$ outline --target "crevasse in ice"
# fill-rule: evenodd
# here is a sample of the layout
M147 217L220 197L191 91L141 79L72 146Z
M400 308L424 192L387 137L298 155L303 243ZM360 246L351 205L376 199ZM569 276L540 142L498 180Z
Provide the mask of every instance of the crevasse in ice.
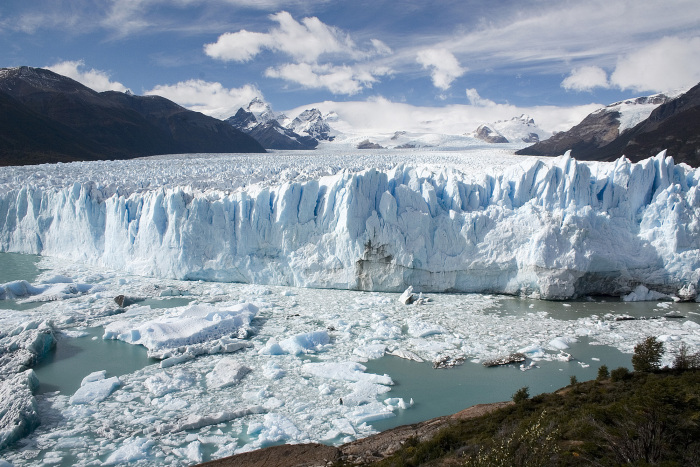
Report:
M114 189L117 179L110 184L68 174L21 182L6 175L0 202L0 250L71 258L127 272L158 277L381 291L403 291L410 285L417 291L489 292L532 295L550 299L564 299L587 294L625 294L641 284L655 291L673 294L683 287L697 286L700 275L700 172L683 164L677 165L663 153L634 165L624 158L611 163L582 163L566 155L552 160L516 159L506 169L470 173L470 165L402 164L362 170L330 169L316 176L278 177L277 183L242 183L245 173L228 188L220 181L208 187L138 182L139 189ZM194 179L200 166L194 162L190 166ZM87 162L71 170L88 167Z

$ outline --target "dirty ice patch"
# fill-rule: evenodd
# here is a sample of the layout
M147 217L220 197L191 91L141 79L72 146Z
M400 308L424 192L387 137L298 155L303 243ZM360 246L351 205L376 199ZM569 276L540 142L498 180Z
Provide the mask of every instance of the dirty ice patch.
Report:
M108 324L105 328L104 339L117 339L134 344L141 344L151 351L158 351L164 349L197 344L217 339L234 333L240 337L246 337L251 322L258 312L258 307L249 303L231 305L213 305L205 304L193 305L186 308L178 315L159 318L141 323L133 321L119 321Z

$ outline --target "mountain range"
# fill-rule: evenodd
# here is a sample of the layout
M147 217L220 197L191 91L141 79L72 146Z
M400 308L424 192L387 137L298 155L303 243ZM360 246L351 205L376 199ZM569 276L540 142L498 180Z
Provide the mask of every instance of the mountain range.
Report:
M251 136L261 143L265 149L291 150L308 149L315 149L321 140L332 141L336 133L329 125L326 120L318 109L309 109L304 111L294 119L290 119L285 114L276 115L268 104L255 97L244 110L241 106L236 113L225 121L237 129Z
M579 160L611 161L623 156L634 162L650 157L666 149L676 162L684 162L694 167L700 166L700 83L686 92L675 97L659 94L615 103L591 113L580 123L567 131L556 134L550 138L515 152L522 155L557 156L571 149L571 156Z
M188 110L164 98L156 96L141 96L115 91L97 92L67 77L38 67L0 68L0 165L13 165L107 159L123 159L161 154L188 153L230 153L263 152L267 149L292 150L297 149L312 150L322 142L338 149L377 148L400 149L438 147L454 149L486 143L534 144L515 152L522 155L559 156L570 150L573 157L580 160L610 161L625 155L634 162L652 156L665 149L677 161L697 167L700 163L700 84L679 95L660 94L616 102L594 112L569 130L551 136L526 115L481 125L474 131L458 135L443 135L399 131L389 134L360 134L342 133L329 126L339 118L333 111L324 115L316 108L306 109L294 118L273 112L269 104L257 98L224 121Z
M164 98L156 96L139 96L115 91L97 92L69 78L45 69L26 67L0 69L0 165L21 165L49 162L65 162L81 160L122 159L170 153L265 152L264 148L253 138L219 120L186 109Z

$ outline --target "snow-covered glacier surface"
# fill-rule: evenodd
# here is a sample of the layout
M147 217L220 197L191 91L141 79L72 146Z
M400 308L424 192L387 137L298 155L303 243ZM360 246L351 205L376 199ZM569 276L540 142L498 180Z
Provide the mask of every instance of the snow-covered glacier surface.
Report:
M611 163L583 163L565 156L547 160L509 156L506 151L477 149L467 152L386 152L324 155L279 153L261 156L174 156L131 161L98 162L0 169L0 251L30 253L77 260L130 273L165 278L376 291L402 291L409 285L422 292L449 291L519 294L559 300L590 294L626 295L640 285L657 292L694 298L700 276L700 173L661 154L635 165L624 159Z

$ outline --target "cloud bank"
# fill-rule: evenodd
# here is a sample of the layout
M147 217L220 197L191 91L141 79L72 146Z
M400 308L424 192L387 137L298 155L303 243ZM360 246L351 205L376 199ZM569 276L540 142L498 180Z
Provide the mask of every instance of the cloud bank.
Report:
M171 85L159 85L145 92L145 95L157 95L173 101L191 110L197 111L216 118L223 119L233 116L240 107L245 107L256 97L263 99L262 93L253 85L245 85L239 88L227 88L218 82L209 82L202 80L189 80Z
M582 91L590 91L597 87L602 88L616 88L621 90L661 92L683 89L687 89L700 82L700 37L685 38L675 37L665 37L618 58L616 65L609 77L606 71L596 66L587 66L576 68L562 81L561 86L567 90Z
M46 68L61 75L69 77L94 90L99 92L108 91L117 91L124 92L129 89L121 83L110 80L109 76L106 72L93 69L87 69L83 60L77 61L66 61L60 62Z

